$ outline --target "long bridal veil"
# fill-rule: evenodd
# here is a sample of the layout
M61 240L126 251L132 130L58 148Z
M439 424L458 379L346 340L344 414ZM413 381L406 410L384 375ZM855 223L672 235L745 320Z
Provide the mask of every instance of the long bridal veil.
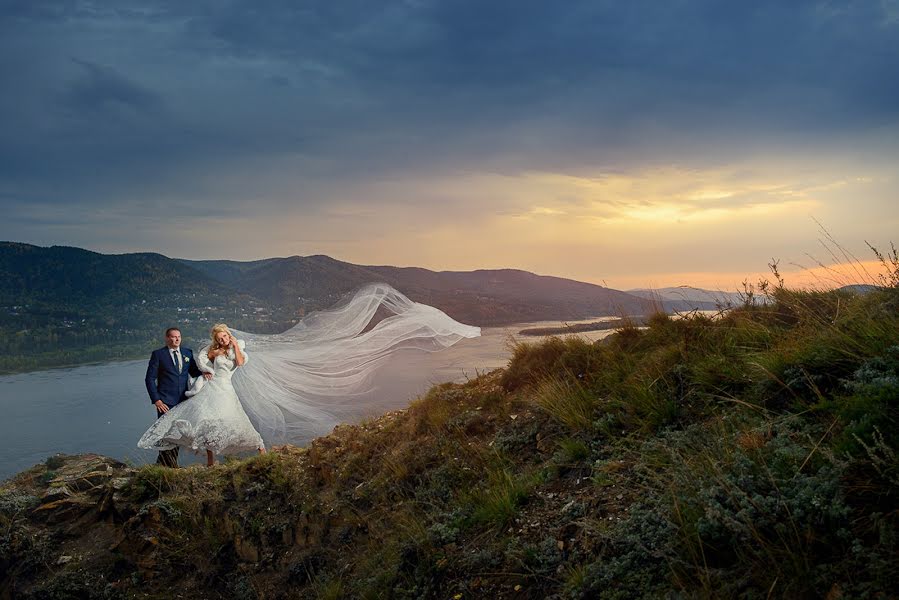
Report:
M373 376L379 366L403 349L436 351L449 347L464 338L480 336L480 328L459 323L434 307L412 301L394 288L384 283L373 283L362 287L347 301L329 309L311 313L290 329L280 334L255 334L233 330L234 334L247 342L248 363L234 374L233 384L248 415L268 444L302 440L323 432L322 425L334 425L342 409L370 390ZM375 317L385 316L375 323Z

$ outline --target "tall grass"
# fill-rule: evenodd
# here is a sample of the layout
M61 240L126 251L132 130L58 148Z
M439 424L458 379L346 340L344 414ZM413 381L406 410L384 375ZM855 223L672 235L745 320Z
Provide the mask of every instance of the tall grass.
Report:
M593 429L596 409L599 404L598 398L582 385L576 381L554 378L544 379L536 388L534 394L537 404L556 420L575 431L589 431Z
M481 489L475 491L468 497L472 507L470 523L475 526L484 525L503 527L507 525L517 517L522 506L527 500L534 483L533 477L517 475L504 467L490 472L485 486Z
M501 384L506 390L511 391L554 377L576 377L599 370L603 355L591 342L578 336L568 336L564 338L553 336L537 344L515 341L511 345L511 356L509 364L502 375Z

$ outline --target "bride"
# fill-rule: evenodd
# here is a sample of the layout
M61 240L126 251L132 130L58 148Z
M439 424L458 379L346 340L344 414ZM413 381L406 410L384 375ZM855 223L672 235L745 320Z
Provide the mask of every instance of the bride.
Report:
M353 296L331 308L309 314L291 329L279 334L252 334L217 325L212 332L212 343L199 353L198 368L214 376L207 382L200 376L187 394L191 398L176 405L156 421L138 442L140 448L161 450L181 446L207 451L207 464L214 464L214 455L256 450L264 453L266 444L302 443L357 414L358 403L374 388L373 382L378 366L406 351L440 351L466 338L479 337L481 328L460 323L434 307L414 302L386 283L373 283L362 287ZM252 348L253 360L248 360L246 346Z
M207 466L214 465L214 454L229 454L252 449L264 454L266 448L260 435L253 426L241 405L231 380L236 369L245 365L248 359L245 349L245 342L234 337L226 324L216 324L211 331L212 343L203 348L196 362L201 372L213 374L208 381L200 376L186 394L191 401L181 402L160 417L144 434L138 443L139 448L165 450L180 446L206 451Z

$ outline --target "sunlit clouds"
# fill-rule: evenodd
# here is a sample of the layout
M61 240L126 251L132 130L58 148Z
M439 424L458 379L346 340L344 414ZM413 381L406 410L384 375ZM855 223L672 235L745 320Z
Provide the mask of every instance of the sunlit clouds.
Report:
M518 174L460 173L423 179L395 179L344 191L319 212L282 218L283 244L299 254L325 252L347 261L368 264L394 264L451 270L510 267L607 284L619 288L691 284L731 290L746 279L753 281L765 273L769 261L778 257L788 273L839 261L821 251L819 221L839 236L854 231L843 223L846 210L852 211L856 197L881 215L891 214L889 195L878 199L874 179L884 184L884 177L834 178L832 172L793 181L759 171L697 171L668 168L587 177L545 172L527 172ZM879 225L869 222L863 239L842 239L865 260L872 258L862 242L888 243L896 217ZM290 219L315 232L315 239L295 239ZM823 270L817 278L796 279L796 284L811 285L828 280ZM414 259L401 260L403 253L412 251Z

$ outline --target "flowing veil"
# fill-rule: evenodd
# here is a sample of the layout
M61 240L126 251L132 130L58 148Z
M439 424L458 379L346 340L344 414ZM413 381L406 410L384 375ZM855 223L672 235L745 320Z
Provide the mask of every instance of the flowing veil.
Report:
M321 432L322 424L335 424L341 408L353 403L354 399L369 391L373 374L382 363L400 350L413 348L428 351L436 351L449 347L464 338L480 336L480 328L459 323L432 306L414 302L388 284L372 283L361 288L348 300L332 308L311 313L290 329L280 334L255 334L232 330L238 338L246 340L248 357L247 364L235 373L233 383L242 404L251 420L268 444L303 440ZM372 326L373 318L386 313L390 314Z

